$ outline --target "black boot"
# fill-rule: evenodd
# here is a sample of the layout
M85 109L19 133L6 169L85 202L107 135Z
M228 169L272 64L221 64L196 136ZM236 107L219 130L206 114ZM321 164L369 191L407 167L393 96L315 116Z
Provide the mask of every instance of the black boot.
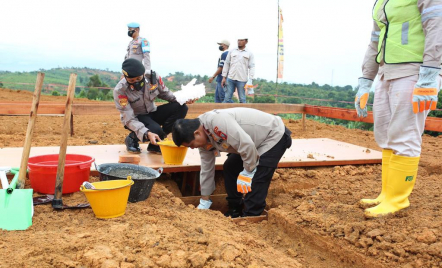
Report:
M161 155L162 154L159 146L158 145L154 145L151 143L150 142L147 148L147 151L150 153L159 154Z
M234 218L241 217L242 215L242 205L234 204L230 204L229 202L229 209L224 215L224 216Z
M133 131L126 137L125 142L125 144L129 153L139 154L141 151L141 149L139 148L139 144L138 142L139 140Z

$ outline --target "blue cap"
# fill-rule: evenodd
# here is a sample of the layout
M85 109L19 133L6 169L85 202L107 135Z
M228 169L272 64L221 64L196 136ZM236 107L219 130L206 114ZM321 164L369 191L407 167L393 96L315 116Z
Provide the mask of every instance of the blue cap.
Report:
M140 24L135 22L130 22L132 23L128 23L127 26L130 28L139 28L140 26Z

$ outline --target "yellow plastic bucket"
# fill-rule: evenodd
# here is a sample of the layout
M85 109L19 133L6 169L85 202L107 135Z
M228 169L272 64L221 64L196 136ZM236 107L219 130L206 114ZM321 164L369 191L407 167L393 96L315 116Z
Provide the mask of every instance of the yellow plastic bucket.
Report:
M188 148L183 146L178 147L172 140L165 140L157 143L160 147L161 151L165 164L172 165L181 165L183 162L186 155L187 151Z
M124 215L127 205L130 189L134 182L134 181L128 178L128 180L119 180L103 181L91 183L96 189L87 189L82 186L81 185L80 189L85 195L91 206L94 213L97 218L113 218L118 217Z

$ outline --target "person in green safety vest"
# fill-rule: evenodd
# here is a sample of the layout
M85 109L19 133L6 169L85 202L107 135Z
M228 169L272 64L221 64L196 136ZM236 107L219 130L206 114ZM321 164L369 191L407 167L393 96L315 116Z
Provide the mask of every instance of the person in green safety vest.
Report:
M374 132L376 141L382 149L382 191L376 199L363 199L359 202L365 207L372 206L365 210L365 216L369 218L384 216L408 207L410 203L408 197L411 193L415 184L417 172L421 151L422 137L426 118L429 112L436 109L438 92L441 86L442 31L442 0L377 0L373 9L373 17L374 23L371 38L362 66L362 76L359 80L359 87L355 100L355 106L359 117L367 117L367 103L374 78L378 76L378 81L375 86L374 93L373 113L374 119Z

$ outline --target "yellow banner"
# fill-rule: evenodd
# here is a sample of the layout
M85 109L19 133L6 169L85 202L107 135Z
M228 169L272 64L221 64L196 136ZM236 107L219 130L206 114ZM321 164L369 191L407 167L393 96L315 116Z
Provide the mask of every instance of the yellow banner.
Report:
M283 70L284 54L283 35L283 30L282 26L283 20L282 11L280 7L279 9L279 30L278 37L279 41L278 42L278 64L277 69L278 67L278 73L277 78L279 79L283 79Z

